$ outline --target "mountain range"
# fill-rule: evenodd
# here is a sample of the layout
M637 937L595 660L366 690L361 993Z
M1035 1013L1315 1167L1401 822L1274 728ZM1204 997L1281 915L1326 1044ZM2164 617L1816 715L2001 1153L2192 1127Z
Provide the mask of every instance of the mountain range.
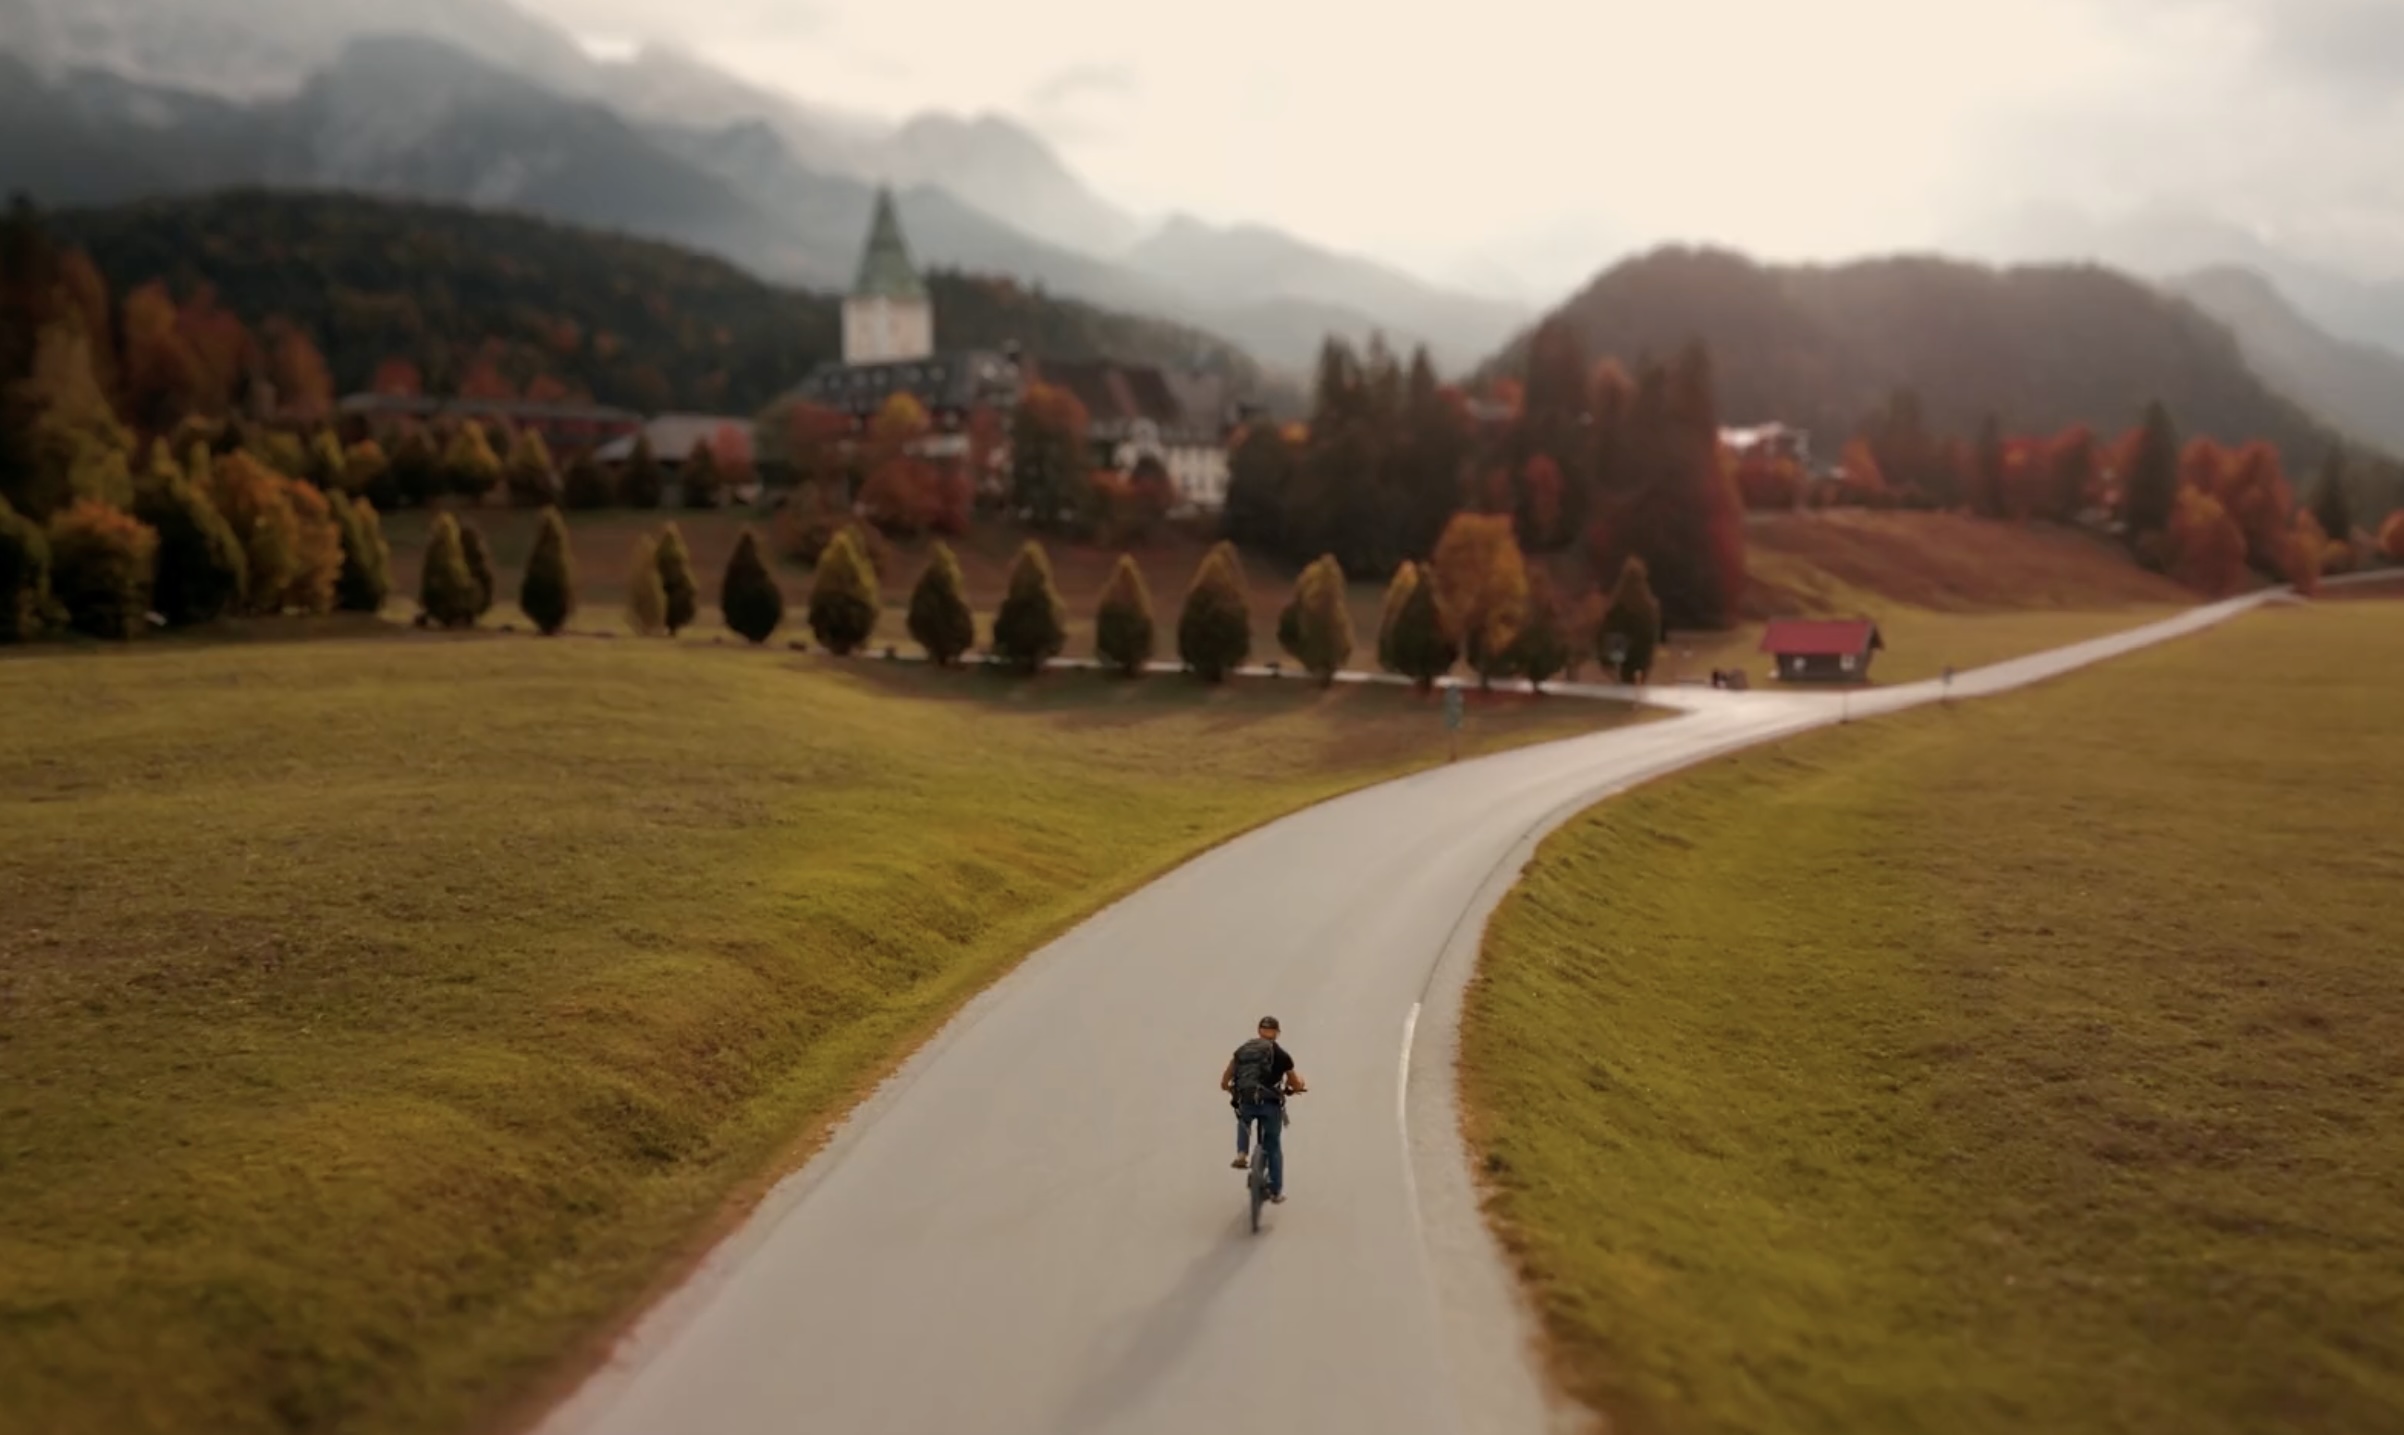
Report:
M697 245L775 279L829 288L849 282L878 183L895 185L912 245L924 264L1008 274L1072 297L1204 324L1278 367L1303 370L1326 332L1427 344L1440 365L1466 367L1527 319L1528 305L1444 289L1387 266L1257 227L1218 228L1181 215L1151 226L1097 196L1030 130L999 116L920 115L896 126L804 104L739 81L688 55L653 46L620 60L592 59L566 34L497 0L434 0L399 8L348 0L196 0L0 0L1 101L0 182L50 204L99 203L235 184L342 188L510 208Z
M46 204L102 204L244 186L343 190L505 209L689 246L730 260L764 278L824 290L848 286L879 183L893 184L914 252L927 266L1009 276L1042 292L1180 322L1235 343L1287 377L1304 374L1326 334L1426 343L1443 369L1467 371L1525 329L1545 297L1528 276L1602 262L1630 245L1592 226L1522 237L1459 269L1469 287L1449 288L1261 226L1213 226L1183 215L1147 222L1096 194L1035 134L1005 117L922 114L897 123L813 104L746 83L691 55L657 45L599 59L558 28L501 0L420 0L403 8L350 0L0 0L0 188L26 190ZM2069 211L2026 209L1961 234L1961 251L2031 259L2078 255L2141 275L2228 326L2245 358L2278 389L2363 444L2404 448L2404 283L2373 283L2307 262L2209 216L2155 208L2106 222ZM1601 286L1632 309L1606 327L1633 333L1647 311L1667 336L1671 310L1614 282ZM1922 358L1940 377L1952 357L1937 343ZM1861 341L1835 332L1835 351L1861 351ZM1757 359L1727 356L1739 374Z

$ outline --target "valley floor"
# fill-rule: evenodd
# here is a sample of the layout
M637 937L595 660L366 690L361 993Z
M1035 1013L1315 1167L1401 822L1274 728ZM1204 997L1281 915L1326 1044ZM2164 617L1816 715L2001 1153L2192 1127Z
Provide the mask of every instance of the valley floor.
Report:
M1397 689L1049 676L1034 682L686 643L420 635L360 624L383 641L155 642L104 652L31 651L0 660L0 1021L0 1432L70 1435L179 1431L457 1432L503 1415L608 1333L902 1055L1019 958L1088 913L1215 842L1310 801L1444 759L1437 706ZM1582 702L1492 698L1473 706L1464 750L1511 745L1627 721L1627 709Z
M2403 629L2381 603L2278 610L2022 694L1852 725L1713 764L1605 804L1551 838L1492 926L1464 1028L1464 1095L1498 1227L1532 1284L1566 1385L1628 1432L1859 1435L1914 1431L2128 1435L2303 1429L2371 1435L2404 1419L2404 1001L2392 908L2404 868Z

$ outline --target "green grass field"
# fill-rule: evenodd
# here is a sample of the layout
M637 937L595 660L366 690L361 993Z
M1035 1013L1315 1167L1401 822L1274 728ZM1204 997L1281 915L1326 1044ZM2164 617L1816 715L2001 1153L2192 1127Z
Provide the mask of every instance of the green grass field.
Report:
M11 1432L455 1432L500 1421L584 1357L903 1053L1017 959L1098 906L1214 842L1303 803L1443 758L1437 708L1403 691L1052 676L1036 683L694 644L399 634L382 641L187 642L0 659L0 1125L0 1430ZM1496 747L1624 721L1624 709L1523 699L1473 708L1466 746Z
M1680 775L1600 807L1552 838L1491 929L1467 1021L1463 1082L1497 1224L1530 1280L1566 1384L1630 1435L1984 1435L2220 1435L2281 1430L2363 1435L2404 1429L2404 970L2394 911L2404 874L2404 628L2376 603L2261 613L2222 630L2015 696L1849 726Z

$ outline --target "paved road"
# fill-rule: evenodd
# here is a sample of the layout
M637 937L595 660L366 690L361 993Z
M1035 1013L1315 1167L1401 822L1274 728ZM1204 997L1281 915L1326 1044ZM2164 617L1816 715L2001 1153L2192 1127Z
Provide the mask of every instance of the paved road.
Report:
M1674 719L1467 762L1367 790L1299 814L1208 854L1061 938L980 999L904 1070L545 1426L546 1435L963 1435L1218 1434L1249 1414L1287 1429L1405 1435L1534 1430L1575 1419L1548 1406L1525 1350L1529 1326L1476 1209L1452 1114L1451 1053L1459 1002L1484 916L1541 834L1600 796L1721 752L1939 696L1933 682L1852 696L1674 689L1654 695L1688 710ZM1288 1130L1290 1200L1250 1237L1232 1156L1233 1121L1214 1084L1229 1051L1264 1011L1277 1014L1312 1088ZM2253 602L2242 599L2130 634L1956 678L1957 698L1998 691L2217 621Z

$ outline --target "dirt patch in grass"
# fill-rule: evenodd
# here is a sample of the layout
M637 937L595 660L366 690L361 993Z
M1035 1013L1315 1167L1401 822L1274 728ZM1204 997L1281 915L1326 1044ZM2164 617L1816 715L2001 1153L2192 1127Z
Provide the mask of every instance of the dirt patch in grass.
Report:
M2364 605L2278 611L2028 693L1826 732L1680 776L1605 805L1551 839L1492 927L1467 1019L1464 1084L1497 1224L1536 1291L1567 1384L1629 1432L2054 1432L2059 1435L2404 1429L2404 993L2392 909L2404 870L2404 745L2404 628Z
M488 1423L632 1305L889 1061L1048 936L1203 847L1306 802L1443 758L1437 710L1397 690L1252 683L1205 694L1179 679L1129 684L1064 673L1033 683L685 644L452 638L402 632L383 642L155 643L102 654L47 652L0 665L0 1061L0 1431L452 1432ZM1625 715L1590 703L1521 703L1472 716L1473 749L1591 730Z

